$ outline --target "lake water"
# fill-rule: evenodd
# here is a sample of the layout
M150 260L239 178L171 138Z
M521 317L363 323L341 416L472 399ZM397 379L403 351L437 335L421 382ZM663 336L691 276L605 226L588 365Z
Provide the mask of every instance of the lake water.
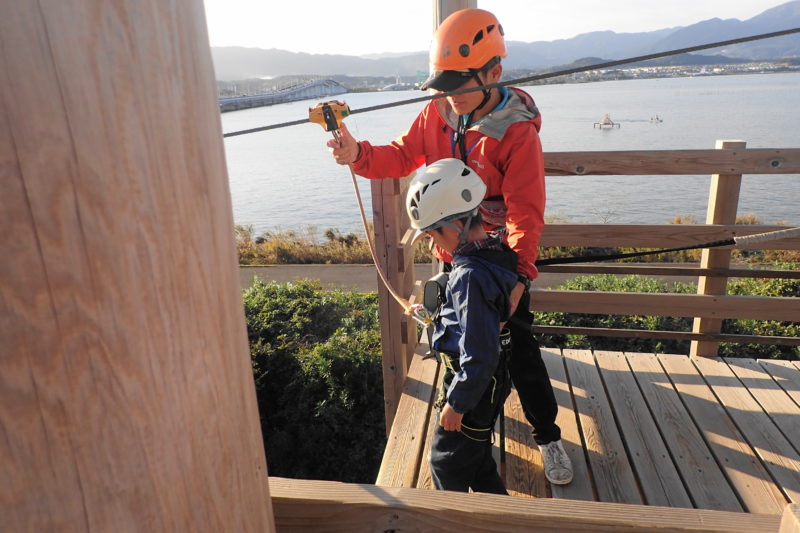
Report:
M746 140L748 148L800 148L800 73L790 73L636 80L528 87L543 115L541 138L545 151L591 151L687 149L714 149L716 139ZM334 163L325 145L330 134L314 123L228 138L225 143L235 223L253 226L257 235L266 231L316 227L319 233L328 228L360 232L360 220L348 169ZM572 222L661 224L678 215L692 215L700 222L704 222L709 188L708 175L699 176L589 177L559 176L547 177L547 216L555 215ZM738 214L754 213L765 222L783 221L800 226L800 175L744 176ZM388 143L404 132L424 104L417 103L348 117L347 124L354 136L378 144ZM312 100L222 114L223 131L228 132L305 118ZM421 96L419 90L378 93L355 93L338 96L354 109ZM622 128L598 130L591 126L607 112ZM369 181L359 178L362 197L370 210ZM662 123L649 122L655 114L663 119Z

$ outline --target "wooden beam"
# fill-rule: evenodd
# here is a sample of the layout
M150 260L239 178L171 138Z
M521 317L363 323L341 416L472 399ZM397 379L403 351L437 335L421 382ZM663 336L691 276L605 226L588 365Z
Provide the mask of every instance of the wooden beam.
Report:
M555 265L546 265L538 267L539 273L589 274L636 275L666 277L695 276L720 276L734 278L800 279L800 270L771 270L756 268L751 269L737 268L712 268L706 269L688 266L652 266L645 263L617 263L613 264L607 263L593 264Z
M432 0L433 14L433 30L435 30L449 15L458 10L477 7L477 0Z
M505 403L504 410L505 438L505 464L501 464L501 471L504 467L503 479L508 492L513 496L524 497L547 497L547 482L544 475L542 455L534 439L530 425L524 415L516 388L512 390Z
M789 361L781 360L763 359L759 359L758 362L772 377L779 386L800 406L800 370Z
M274 531L264 455L238 277L231 204L203 3L199 0L80 0L44 3L31 0L1 0L0 5L0 229L0 414L0 514L3 531Z
M712 175L709 197L706 224L731 224L735 223L742 177L742 173L726 173ZM714 248L716 249L703 249L701 257L701 268L725 269L730 267L731 250ZM725 294L727 290L727 278L718 276L713 277L699 276L697 293L705 295L718 295ZM693 333L720 333L722 325L722 318L716 317L705 317L695 316L693 323ZM690 347L690 355L711 356L717 355L719 343L712 341L692 341ZM725 150L743 150L747 144L743 141L717 141L717 148Z
M704 334L678 331L656 330L622 329L561 326L545 326L533 325L533 332L557 335L579 335L609 337L688 340L713 340L719 342L731 342L749 344L772 344L779 345L800 346L800 337L789 337L719 334Z
M742 394L742 385L728 365L719 358L696 357L691 359L705 380L749 443L759 456L766 468L781 488L786 497L793 503L800 503L800 454L793 448L791 440L776 425L750 393Z
M392 531L435 531L445 533L475 533L489 531L500 533L576 532L677 533L777 533L781 520L780 515L760 515L729 512L550 499L530 499L499 495L382 487L334 482L273 478L269 480L277 526L281 532L354 533L370 533Z
M725 473L730 484L736 491L746 510L752 513L779 514L788 503L731 418L721 407L717 399L689 358L681 355L668 354L657 356L691 416L687 423L693 421L704 437L717 462ZM738 393L747 394L741 388Z
M575 406L577 412L598 497L599 501L638 504L644 503L627 455L618 451L625 449L618 428L615 423L614 416L592 353L587 350L564 350L564 357L572 389Z
M551 489L553 498L594 501L595 499L591 474L585 452L585 445L579 422L579 417L574 405L571 393L571 387L565 370L564 359L558 351L550 348L541 348L542 356L548 372L558 407L556 423L561 428L561 439L565 449L572 462L574 476L572 482L566 485L551 485Z
M757 361L747 358L725 358L724 360L746 388L785 435L800 435L800 408L779 384L774 381L770 375ZM800 442L793 438L790 442L796 451L800 452Z
M399 303L395 301L377 273L377 281L381 329L382 361L384 388L384 410L387 436L391 429L407 373L406 354L404 349L402 324L403 310ZM401 278L400 274L401 257L398 245L400 238L400 181L395 179L370 180L372 198L373 222L375 233L375 245L377 258L389 282L397 291Z
M436 415L431 412L434 401L439 364L436 358L425 358L425 353L428 347L427 343L420 343L411 365L399 404L396 419L389 434L376 483L381 486L416 487L418 473L424 450L425 437L429 418Z
M402 258L402 266L404 270L408 271L413 269L416 247L411 241L415 233L414 229L409 227L402 236L398 245L400 257Z
M657 225L617 224L546 224L539 246L546 247L551 246L628 247L657 249L696 245L743 236L787 229L787 226L769 225L703 224L663 224ZM800 249L800 238L791 238L739 246L738 249L769 249L792 250ZM732 247L720 247L726 249Z
M594 152L548 152L544 154L545 162L545 171L548 176L584 175L671 175L722 174L800 174L800 149L725 149L723 150L673 150Z
M785 508L780 525L779 533L800 533L800 505L792 504Z
M665 294L576 291L542 290L533 289L531 309L537 311L558 311L575 313L662 316L698 316L788 321L800 321L800 308L797 304L797 299L790 297L760 297L721 295Z
M700 508L730 511L741 511L743 507L712 454L700 430L695 424L683 401L655 355L642 353L628 356L627 360L633 372L654 419L658 421L660 430L672 457L677 458L674 462L680 473L695 506Z
M640 481L641 489L647 505L693 508L691 500L677 470L670 457L656 422L653 418L624 354L616 352L595 351L594 354L601 372L605 389L612 406L614 417L618 422L621 435L637 477Z

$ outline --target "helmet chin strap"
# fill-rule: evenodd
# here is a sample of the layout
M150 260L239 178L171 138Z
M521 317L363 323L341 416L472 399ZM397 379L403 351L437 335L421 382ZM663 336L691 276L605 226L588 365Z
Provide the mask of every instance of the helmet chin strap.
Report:
M491 97L491 89L482 88L483 98L479 105L474 108L469 114L465 120L462 115L459 118L459 123L457 131L457 144L458 144L462 161L466 164L467 162L466 143L466 134L467 130L472 123L475 112L483 108L489 101ZM472 75L479 87L484 85L478 74L482 71L479 69L472 69Z
M460 227L452 221L444 221L440 223L438 227L448 227L454 229L459 232L459 240L455 249L457 250L467 243L467 236L472 219L477 214L478 210L477 208L469 213L464 221L463 226Z
M491 96L491 89L482 88L483 98L481 102L470 114L470 124L472 120L472 115L478 110L482 109L488 102ZM473 70L473 76L479 86L484 86L483 82L478 75L482 70Z

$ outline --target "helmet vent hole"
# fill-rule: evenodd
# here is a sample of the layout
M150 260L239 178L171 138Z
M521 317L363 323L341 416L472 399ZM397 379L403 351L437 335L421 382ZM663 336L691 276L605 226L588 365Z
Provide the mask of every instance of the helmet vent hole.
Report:
M465 58L469 56L470 52L470 47L466 44L461 44L459 47L459 54L463 57Z
M431 186L436 184L440 182L442 180L440 179L435 179L437 180L432 181L430 185Z
M483 30L479 30L475 35L472 44L474 45L473 46L483 39L484 33L483 35Z
M494 30L495 26L494 24L487 26L486 30L488 35L489 34Z
M411 215L414 220L419 220L419 212L416 206L411 211Z
M470 190L466 189L463 189L461 193L462 198L467 202L469 202L472 200L472 196Z
M466 176L471 173L470 169L465 167L462 171L461 174L462 176Z
M501 35L504 36L504 32L503 28L501 24L498 24L498 29Z

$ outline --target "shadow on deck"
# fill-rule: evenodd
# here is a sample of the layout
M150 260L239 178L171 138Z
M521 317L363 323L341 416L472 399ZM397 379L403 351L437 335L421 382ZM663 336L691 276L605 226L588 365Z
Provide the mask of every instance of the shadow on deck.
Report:
M566 486L550 486L544 478L541 457L513 390L505 409L505 452L500 468L510 494L525 498L555 498L780 515L788 503L800 503L800 363L784 361L759 361L744 359L694 358L681 355L542 349L559 405L558 419L564 443L576 469L573 482ZM432 488L428 463L431 432L437 418L431 407L440 378L437 360L423 357L425 346L421 345L413 359L376 484L382 486ZM494 445L500 456L499 442Z

